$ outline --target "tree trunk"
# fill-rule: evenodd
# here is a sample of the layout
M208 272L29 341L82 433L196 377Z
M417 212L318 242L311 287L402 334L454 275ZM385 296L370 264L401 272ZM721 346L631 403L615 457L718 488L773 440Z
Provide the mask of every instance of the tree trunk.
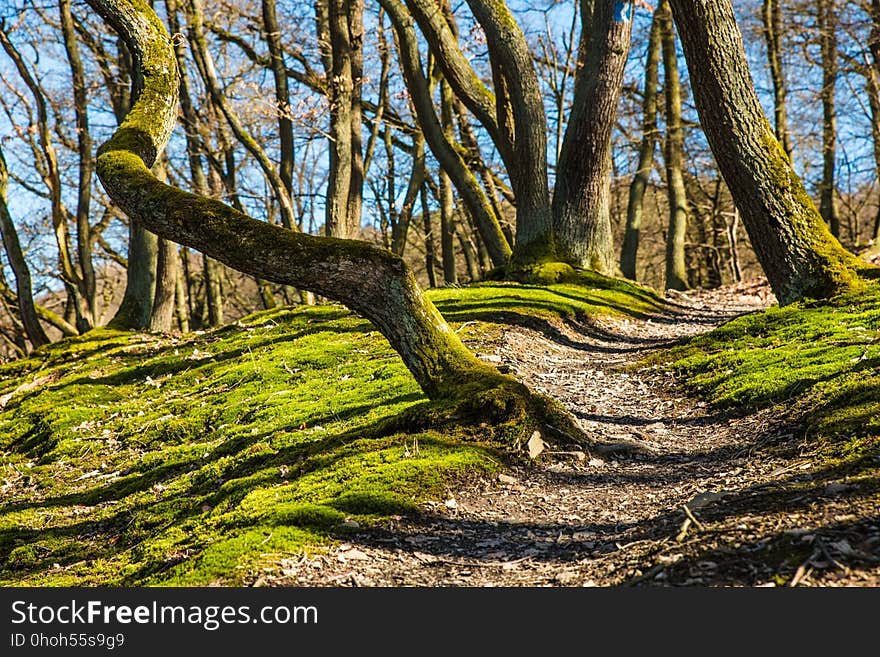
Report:
M293 199L293 174L295 163L294 137L287 74L281 37L281 31L277 18L275 0L262 0L261 4L265 42L268 48L275 87L275 100L277 107L280 149L279 176L289 198Z
M609 202L611 133L617 114L617 107L630 42L633 6L629 0L596 0L591 16L583 22L588 25L590 37L582 36L585 46L579 57L580 68L576 79L573 103L557 169L556 186L553 201L553 215L558 251L562 259L572 264L604 273L614 273L615 266L612 250L612 237Z
M785 304L805 297L826 298L857 283L857 269L865 267L833 238L798 177L762 111L750 74L741 36L730 0L670 0L688 64L691 82L702 125L721 171L739 209L757 256L780 303Z
M398 43L398 52L407 87L425 140L434 155L455 186L460 198L474 218L495 267L505 267L512 251L501 229L499 220L475 177L459 153L448 140L434 108L429 85L423 70L418 45L418 40L409 15L399 0L379 0L393 24Z
M222 265L214 259L206 255L203 255L203 273L205 285L207 316L207 324L214 327L222 325L224 320L224 304L222 284Z
M435 244L433 234L432 224L428 200L428 192L426 184L420 188L420 197L422 212L425 246L425 260L426 272L429 282L429 287L433 288L437 286L435 270Z
M167 332L171 330L175 314L175 301L180 270L179 257L176 243L160 238L157 247L157 259L155 293L148 327L150 331L159 332Z
M153 300L155 296L158 243L157 236L148 230L140 223L131 220L129 227L129 243L126 274L126 285L122 301L113 318L106 325L111 328L140 330L149 328Z
M182 252L178 251L178 260L181 266L179 274L177 277L175 288L175 315L180 332L187 333L190 329L190 322L191 310L188 291L189 287L188 264L188 249L183 248Z
M329 237L356 238L360 230L363 178L364 174L361 141L361 109L363 18L363 0L326 0L326 20L327 40L322 46L328 82L328 99L330 106L329 169L326 209L325 232Z
M448 176L441 170L439 174L439 195L441 230L441 245L444 279L445 284L457 284L457 277L454 244L454 197L452 187ZM446 80L441 80L441 120L448 139L454 139L453 100L451 90Z
M21 322L25 333L34 349L50 342L39 321L33 295L30 271L21 248L16 229L8 209L7 201L8 195L8 170L0 142L0 232L9 263L15 277L16 289L16 301Z
M630 187L626 224L621 251L620 267L624 276L632 280L636 280L636 265L645 194L653 167L657 140L658 84L658 74L661 46L659 13L661 9L658 5L653 19L649 37L646 56L643 101L642 140L640 146L637 170Z
M662 26L662 44L664 71L664 91L666 111L665 163L669 204L669 226L666 243L665 289L688 290L687 267L685 256L685 245L688 216L688 200L683 175L683 137L681 89L675 40L675 30L668 5L663 5L660 19Z
M775 135L790 159L793 151L790 132L787 119L787 86L783 67L781 34L783 26L781 0L763 0L762 9L762 20L766 45L768 53L768 60L774 94Z
M822 70L822 81L821 98L823 111L822 145L823 161L823 172L820 187L820 213L835 237L840 239L840 223L836 197L836 147L837 129L835 96L838 73L837 17L833 0L818 0L817 8Z
M513 267L527 266L544 261L557 259L547 171L547 125L541 86L525 36L505 3L494 0L466 0L486 36L492 66L496 95L496 116L505 140L512 145L512 149L498 148L503 157L509 151L505 161L516 200L517 217L515 247L512 260Z
M78 263L81 274L80 291L86 306L81 331L94 325L98 318L96 294L97 286L92 257L92 247L94 243L90 221L91 187L94 166L88 116L88 102L84 69L80 55L72 17L70 0L59 0L60 22L66 52L71 71L76 125L79 167L77 208L76 213Z

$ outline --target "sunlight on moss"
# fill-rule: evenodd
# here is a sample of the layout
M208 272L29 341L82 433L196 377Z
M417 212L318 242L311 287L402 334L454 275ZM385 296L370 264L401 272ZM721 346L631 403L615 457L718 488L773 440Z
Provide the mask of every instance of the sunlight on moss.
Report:
M299 309L281 308L252 315L232 325L205 333L172 336L101 330L41 348L28 359L0 365L0 483L4 487L0 519L0 585L249 584L261 568L283 557L321 548L342 532L347 518L365 524L386 522L389 517L418 510L420 502L443 493L448 482L467 473L498 468L497 445L485 445L453 425L440 432L403 433L390 422L426 399L392 348L370 324L334 303ZM643 287L591 274L579 274L577 282L542 287L502 283L440 290L429 293L466 342L483 344L498 334L493 323L516 317L530 321L573 319L601 313L640 315L657 307L660 299Z

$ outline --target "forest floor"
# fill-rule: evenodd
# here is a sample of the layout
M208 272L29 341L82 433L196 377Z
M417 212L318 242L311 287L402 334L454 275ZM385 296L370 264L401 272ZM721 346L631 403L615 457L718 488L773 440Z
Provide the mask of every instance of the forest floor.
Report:
M420 513L397 516L387 526L356 527L328 551L284 560L260 574L256 585L355 586L605 586L630 585L777 586L880 586L880 506L872 484L850 482L849 477L822 468L822 459L781 407L721 410L684 391L668 368L645 366L645 358L686 338L706 332L735 317L768 307L774 300L766 285L751 284L677 295L665 309L646 318L600 317L586 323L560 322L508 327L485 358L536 389L562 402L577 417L587 435L622 448L620 452L545 452L529 463L519 462L499 473L473 475L448 488L444 497L425 502Z

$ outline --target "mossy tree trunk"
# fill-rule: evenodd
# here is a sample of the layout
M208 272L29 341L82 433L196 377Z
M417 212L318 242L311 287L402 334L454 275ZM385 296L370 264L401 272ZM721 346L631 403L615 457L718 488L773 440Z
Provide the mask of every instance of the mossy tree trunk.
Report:
M653 168L655 151L658 138L657 129L659 64L661 48L659 12L659 5L653 18L646 53L642 111L643 109L642 134L637 169L630 186L625 230L621 249L620 268L624 276L632 280L636 280L636 266L644 204L644 198Z
M612 250L612 235L610 217L611 132L617 115L617 107L631 38L633 5L631 1L597 0L581 3L583 18L581 48L573 102L557 168L557 175L553 201L554 232L560 257L573 264L605 273L614 273L616 266Z
M687 267L685 256L685 244L689 209L683 174L683 137L681 88L675 39L675 31L670 9L666 3L659 8L662 31L662 44L664 71L664 91L666 114L666 129L664 153L669 211L669 221L666 243L665 272L665 289L688 290Z
M31 274L23 253L15 226L7 206L9 174L2 148L2 143L0 143L0 232L10 267L15 278L16 292L16 302L21 323L28 340L34 348L47 344L49 340L39 321L33 295Z
M423 296L411 271L397 255L361 242L301 234L251 218L219 201L189 193L160 182L148 169L166 146L176 121L178 96L177 65L169 36L146 0L88 0L88 4L119 32L128 45L144 82L128 115L111 139L99 148L96 171L108 194L134 221L171 240L199 250L236 269L279 283L297 286L341 302L372 321L395 348L424 391L433 398L468 399L476 392L502 388L519 390L518 384L480 361L467 350L430 301Z
M687 61L695 100L702 125L721 171L737 205L757 256L780 303L785 304L806 297L825 298L850 287L857 281L857 269L864 265L842 247L830 233L764 115L752 80L731 0L670 0Z

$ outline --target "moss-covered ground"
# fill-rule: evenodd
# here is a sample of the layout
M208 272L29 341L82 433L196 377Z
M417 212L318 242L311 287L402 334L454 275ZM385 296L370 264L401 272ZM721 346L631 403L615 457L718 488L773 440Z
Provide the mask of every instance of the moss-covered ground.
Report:
M775 406L779 414L802 425L806 448L818 451L838 475L852 475L866 468L876 469L880 455L880 287L872 283L859 292L839 296L829 302L801 302L743 316L671 350L657 354L653 359L675 369L688 385L719 407L745 410Z
M412 432L400 418L413 418L431 407L397 356L369 323L333 304L258 313L227 327L205 333L169 336L99 330L43 348L28 358L0 366L0 585L231 585L251 583L264 562L316 549L343 536L349 526L381 522L440 494L451 479L498 468L505 455L475 427L449 425ZM498 322L530 323L612 313L637 316L658 308L658 299L649 291L616 280L584 275L569 283L543 287L501 283L434 291L431 297L468 343L482 347L496 339Z

